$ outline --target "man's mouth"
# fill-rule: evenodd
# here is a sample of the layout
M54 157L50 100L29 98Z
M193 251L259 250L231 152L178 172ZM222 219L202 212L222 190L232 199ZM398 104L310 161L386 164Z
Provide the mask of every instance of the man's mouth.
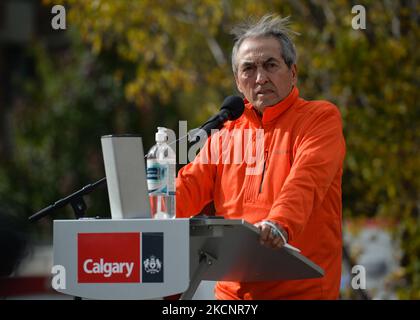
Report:
M269 94L273 93L273 90L269 89L263 89L265 90L260 90L256 92L257 96L260 96Z

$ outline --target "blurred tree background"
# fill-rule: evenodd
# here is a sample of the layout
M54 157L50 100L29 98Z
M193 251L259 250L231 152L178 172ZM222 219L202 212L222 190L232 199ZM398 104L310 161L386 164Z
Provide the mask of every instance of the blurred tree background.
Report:
M420 55L418 49L420 4L416 1L357 1L366 8L367 20L365 30L353 30L352 23L354 1L344 0L259 1L217 0L196 1L178 0L171 1L81 0L55 1L46 0L42 3L49 9L56 4L64 4L67 10L67 31L55 31L62 40L54 46L42 36L34 39L25 54L33 67L22 77L15 77L11 82L20 92L6 103L9 111L2 114L0 145L0 191L1 207L25 218L49 204L104 176L100 136L113 133L135 133L143 136L146 151L153 143L155 129L159 125L178 131L178 120L188 120L188 129L195 127L217 111L224 97L236 93L230 62L233 39L229 32L234 25L248 17L260 17L269 12L291 17L292 29L300 33L295 39L298 53L299 89L305 99L329 99L339 107L343 117L347 148L343 186L344 219L363 216L392 218L396 222L395 237L401 240L404 255L402 260L404 284L399 293L401 298L420 298L420 185L419 77ZM109 216L109 207L106 189L95 191L89 198L89 215ZM49 237L51 217L37 225L37 230L44 229L39 238ZM54 216L71 215L71 210L63 211Z

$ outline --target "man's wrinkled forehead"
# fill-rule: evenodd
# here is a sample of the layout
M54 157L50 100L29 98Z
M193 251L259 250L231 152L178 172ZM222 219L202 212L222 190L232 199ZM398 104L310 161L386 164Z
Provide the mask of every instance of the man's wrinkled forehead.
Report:
M267 38L257 39L251 38L244 40L239 49L237 57L239 64L250 63L263 63L271 59L278 60L278 61L282 60L281 51L281 47L279 43L276 39L272 38Z
M273 57L271 56L262 55L258 56L241 59L239 61L239 66L250 65L263 65L267 63L274 62L280 62L282 61L278 58Z

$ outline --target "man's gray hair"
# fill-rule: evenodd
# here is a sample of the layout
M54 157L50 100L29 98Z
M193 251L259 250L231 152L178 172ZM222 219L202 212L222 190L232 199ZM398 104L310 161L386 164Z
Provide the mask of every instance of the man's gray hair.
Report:
M244 40L248 38L263 37L274 37L279 41L282 50L281 54L285 63L289 68L296 63L297 57L295 46L291 40L291 36L298 33L289 29L289 17L282 18L276 15L269 14L264 16L257 22L249 20L233 28L231 33L235 36L235 41L232 52L232 68L235 75L237 74L237 70L238 68L236 59L239 48Z

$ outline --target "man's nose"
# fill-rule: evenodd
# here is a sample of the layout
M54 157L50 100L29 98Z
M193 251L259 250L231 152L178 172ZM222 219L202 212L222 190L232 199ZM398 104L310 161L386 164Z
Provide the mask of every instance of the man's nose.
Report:
M266 84L264 83L268 82L268 78L266 72L263 68L259 67L257 68L257 72L256 83L259 84Z

